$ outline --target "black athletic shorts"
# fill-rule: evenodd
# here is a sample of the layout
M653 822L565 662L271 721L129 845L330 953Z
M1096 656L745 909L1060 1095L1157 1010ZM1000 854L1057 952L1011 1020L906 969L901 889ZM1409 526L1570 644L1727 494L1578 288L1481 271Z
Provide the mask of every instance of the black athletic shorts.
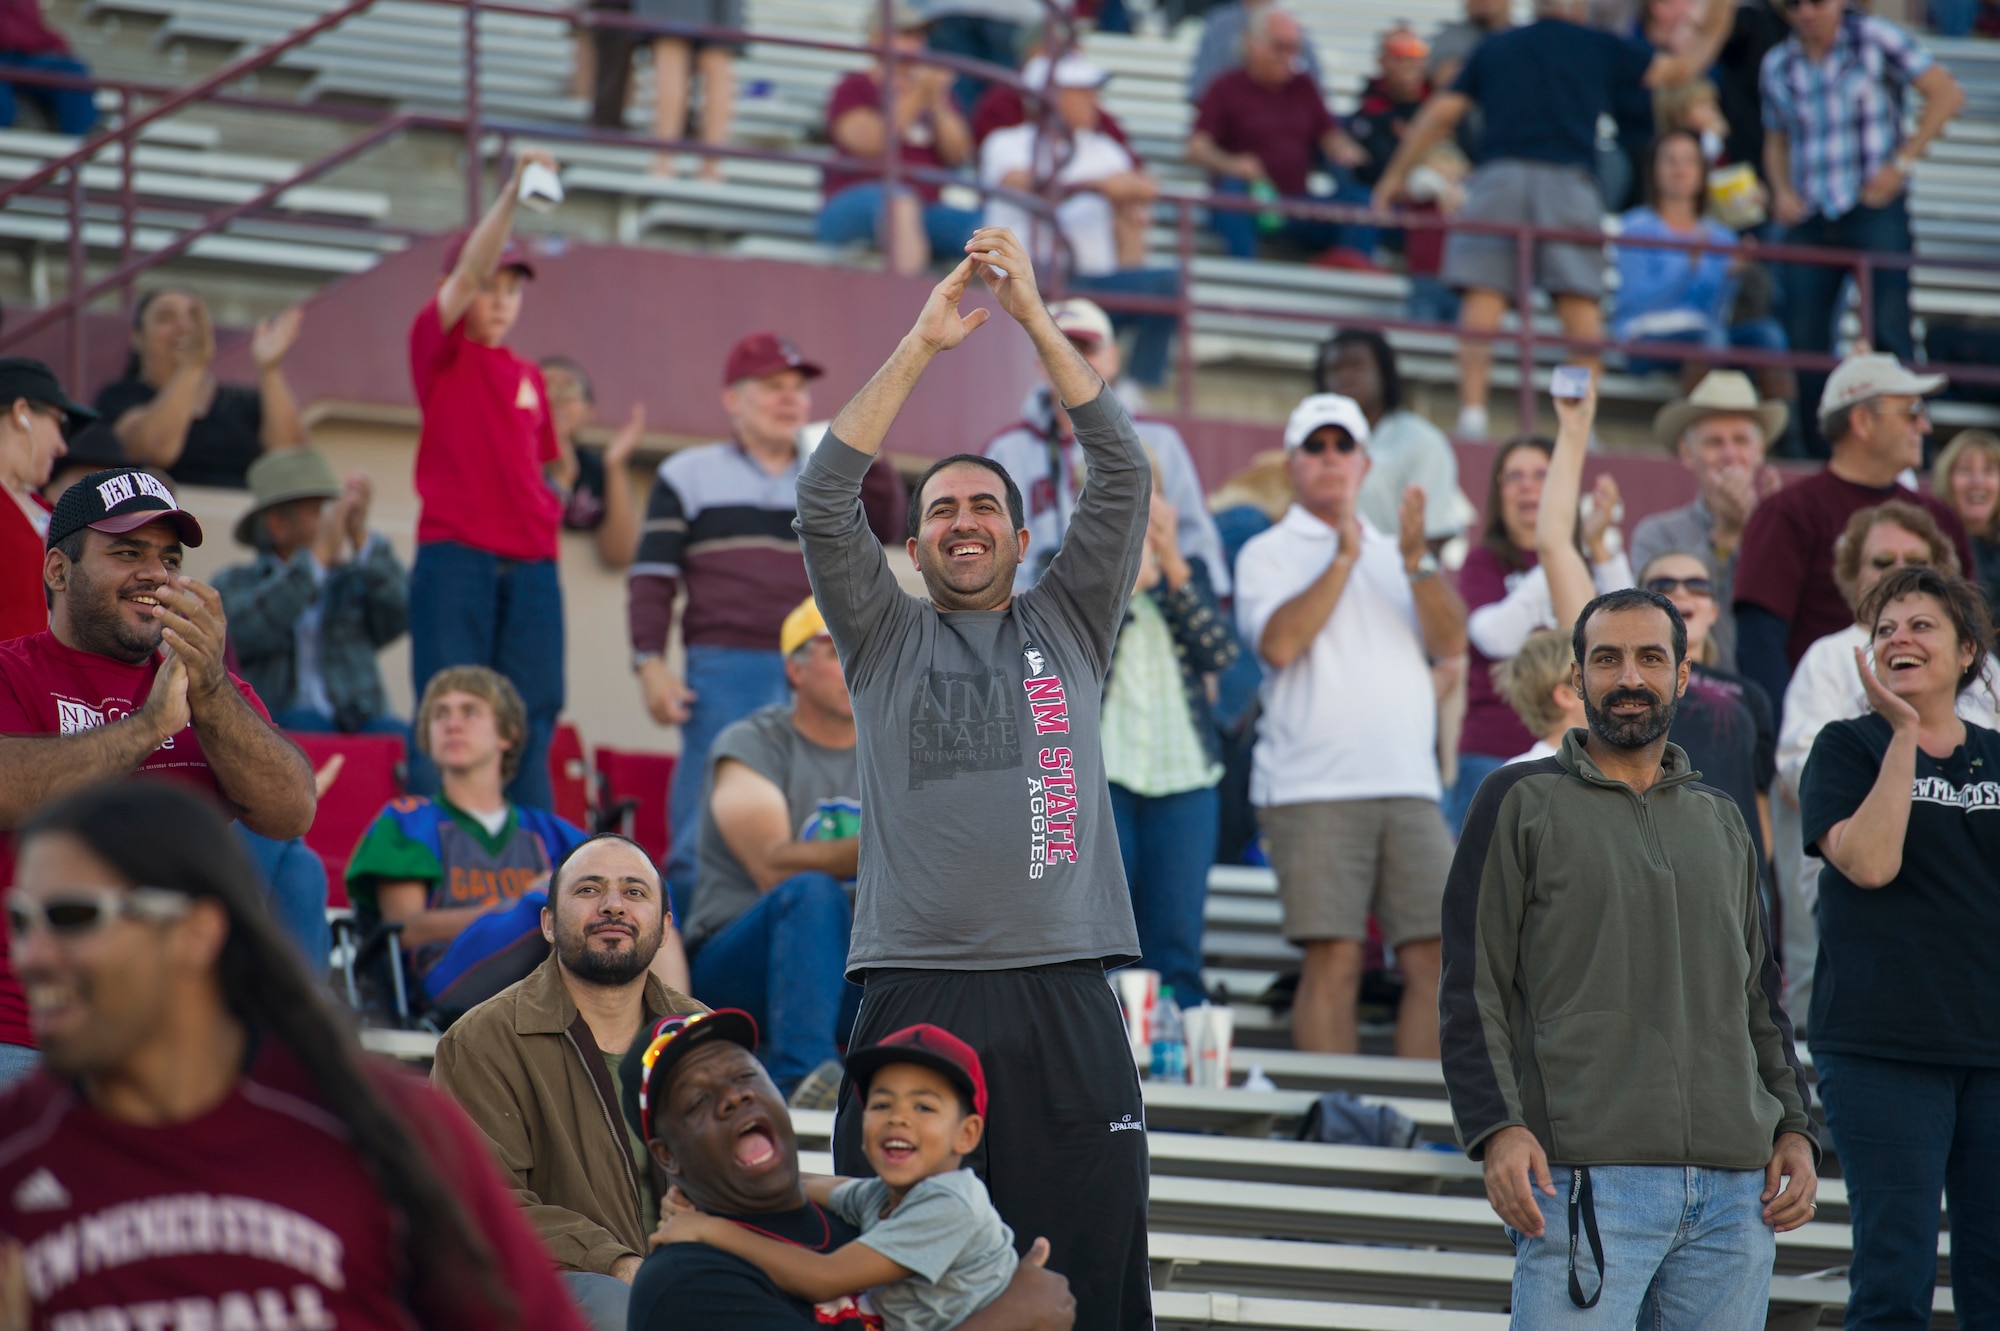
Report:
M876 970L868 975L850 1049L859 1049L913 1023L932 1022L962 1038L980 1054L988 1085L989 1109L982 1142L969 1159L1023 1253L1037 1236L1050 1239L1050 1267L1067 1276L1076 1299L1078 1331L1149 1331L1153 1324L1146 1227L1149 1163L1140 1086L1120 1010L1099 962L1091 961L1000 971ZM862 1152L859 1102L844 1082L834 1141L836 1169L845 1176L873 1174Z

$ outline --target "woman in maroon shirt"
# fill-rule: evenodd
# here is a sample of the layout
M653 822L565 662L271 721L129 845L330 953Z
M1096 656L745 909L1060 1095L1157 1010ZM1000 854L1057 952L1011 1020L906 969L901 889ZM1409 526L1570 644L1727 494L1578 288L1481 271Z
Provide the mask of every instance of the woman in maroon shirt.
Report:
M416 1077L363 1056L266 912L254 869L214 806L202 796L155 781L99 786L39 811L21 831L17 873L6 897L13 961L28 994L45 1069L0 1099L0 1232L19 1260L0 1269L0 1302L28 1308L28 1326L253 1325L304 1328L585 1331L479 1134L460 1111Z

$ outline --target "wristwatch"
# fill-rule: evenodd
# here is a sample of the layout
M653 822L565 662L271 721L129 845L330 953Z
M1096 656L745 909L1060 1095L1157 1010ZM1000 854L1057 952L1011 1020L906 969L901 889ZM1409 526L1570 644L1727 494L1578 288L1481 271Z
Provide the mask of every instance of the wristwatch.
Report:
M1408 576L1411 582L1420 582L1435 576L1439 571L1439 564L1434 554L1427 551L1420 558L1415 569L1408 572Z
M635 652L632 661L632 669L636 674L650 661L660 658L664 654L657 652Z
M1916 165L1919 160L1918 155L1907 153L1900 153L1894 159L1894 164L1900 173L1907 178L1912 176Z

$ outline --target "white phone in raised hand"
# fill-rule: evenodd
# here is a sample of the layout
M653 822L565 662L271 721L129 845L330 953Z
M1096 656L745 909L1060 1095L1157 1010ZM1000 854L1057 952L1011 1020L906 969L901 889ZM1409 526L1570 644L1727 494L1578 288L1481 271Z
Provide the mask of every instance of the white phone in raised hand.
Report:
M1571 400L1581 400L1589 394L1592 372L1588 367L1576 365L1559 365L1552 371L1550 391L1552 398Z
M535 211L546 213L563 202L564 192L559 176L542 162L531 162L523 169L517 196L519 203Z

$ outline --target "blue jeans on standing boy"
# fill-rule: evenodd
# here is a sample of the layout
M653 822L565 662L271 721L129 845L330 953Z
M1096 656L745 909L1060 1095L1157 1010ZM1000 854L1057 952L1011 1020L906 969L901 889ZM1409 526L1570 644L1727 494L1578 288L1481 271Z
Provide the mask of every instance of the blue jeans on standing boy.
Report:
M1162 984L1173 986L1178 1003L1184 1007L1200 1003L1206 995L1201 975L1203 925L1208 871L1216 858L1221 798L1216 785L1158 797L1142 796L1113 782L1109 787L1128 889L1131 895L1142 953L1140 964L1160 973Z
M12 127L17 122L17 97L24 96L40 104L54 121L57 131L66 135L81 136L90 132L97 122L95 95L90 88L59 88L47 85L0 83L0 127ZM54 52L36 55L0 54L0 80L9 69L44 71L85 76L90 74L89 66L71 56Z
M1929 1328L1937 1273L1940 1202L1949 1212L1951 1289L1958 1325L1970 1328L2000 1325L2000 1069L1882 1059L1814 1049L1821 1097L1847 1185L1853 1233L1846 1326L1886 1330Z
M1572 1302L1569 1209L1574 1171L1551 1163L1556 1196L1531 1191L1544 1219L1544 1235L1532 1239L1507 1226L1516 1251L1510 1325L1516 1331L1629 1331L1636 1325L1668 1331L1760 1331L1765 1325L1775 1250L1775 1233L1762 1217L1765 1171L1673 1166L1593 1166L1588 1170L1604 1265L1601 1293L1594 1308L1581 1309ZM1578 1242L1574 1256L1576 1278L1586 1299L1601 1288L1588 1238Z
M562 594L555 561L515 561L451 541L420 544L410 575L409 610L413 683L418 700L433 674L456 665L484 665L508 678L521 696L527 715L527 735L518 772L505 792L512 803L548 810L554 803L546 754L564 699L564 626ZM409 757L410 787L416 793L434 796L440 785L434 765L413 747Z
M773 1081L785 1095L847 1042L861 1001L862 988L844 979L852 922L851 907L842 884L826 873L802 873L777 884L754 905L699 946L690 964L695 996L713 1008L734 1007L751 1013L762 1034L759 1052Z
M695 695L687 722L680 725L681 745L669 791L669 832L673 844L665 874L675 918L686 919L696 873L700 803L707 779L707 754L721 730L767 705L785 703L791 699L780 652L696 644L686 649L685 683Z

